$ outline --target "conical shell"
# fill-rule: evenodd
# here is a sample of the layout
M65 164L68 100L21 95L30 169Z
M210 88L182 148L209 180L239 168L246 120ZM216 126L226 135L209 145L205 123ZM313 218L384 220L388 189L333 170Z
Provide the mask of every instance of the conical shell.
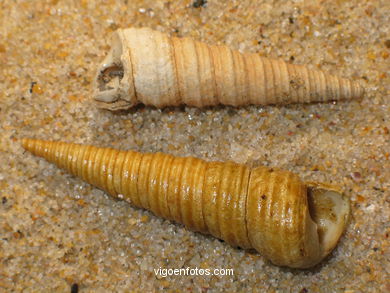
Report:
M364 89L356 82L325 73L318 70L310 70L307 66L289 64L281 60L271 59L262 57L257 54L243 54L236 50L232 50L225 46L213 46L187 38L170 37L163 33L146 28L118 29L113 35L111 50L99 68L94 87L94 97L100 107L113 110L126 109L141 103L158 107L175 106L182 104L200 107L220 104L238 106L251 104L258 105L321 102L357 98L363 95Z
M158 216L181 223L192 230L211 234L234 246L245 248L253 248L277 265L299 268L311 267L319 262L334 248L346 225L349 212L349 203L342 194L333 188L322 184L305 184L295 174L285 171L261 167L253 169L230 162L208 162L191 157L176 157L160 153L142 153L68 143L28 139L23 139L23 146L26 150L51 162L116 197L125 199L138 207L148 209Z

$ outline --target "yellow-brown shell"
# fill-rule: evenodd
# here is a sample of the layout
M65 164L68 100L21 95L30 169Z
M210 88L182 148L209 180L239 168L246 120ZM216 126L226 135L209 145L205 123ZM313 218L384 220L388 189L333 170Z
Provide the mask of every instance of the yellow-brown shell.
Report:
M321 102L362 97L364 90L359 83L320 71L311 69L306 66L290 64L283 61L262 57L258 54L242 53L236 50L232 50L226 46L213 46L187 38L170 37L166 34L147 28L118 29L113 35L111 50L103 62L99 67L94 86L94 97L100 107L112 110L126 109L140 103L157 107L174 106L182 104L200 107L220 104L238 106L253 104L258 105Z
M277 265L299 268L311 267L318 263L334 248L346 225L349 212L349 203L341 193L328 186L312 183L307 185L300 180L298 176L290 172L262 167L251 169L245 166L229 162L208 162L191 157L177 157L160 153L142 153L68 143L28 139L23 139L23 147L34 154L40 156L114 196L128 200L135 206L147 209L161 217L181 223L192 230L210 234L224 240L234 246L245 248L253 248Z

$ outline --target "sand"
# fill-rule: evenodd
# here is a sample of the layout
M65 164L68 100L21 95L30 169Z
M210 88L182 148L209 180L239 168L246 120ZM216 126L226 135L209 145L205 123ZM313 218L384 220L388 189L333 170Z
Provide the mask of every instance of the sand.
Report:
M0 291L19 292L69 292L77 287L80 292L151 292L165 289L171 292L377 292L390 290L390 286L386 278L389 274L390 116L390 57L390 9L388 1L249 1L188 1L18 1L4 0L0 5L0 257ZM19 142L22 137L58 140L150 152L160 151L180 156L189 155L209 160L229 160L254 166L260 165L275 166L298 173L303 180L328 182L340 186L351 200L352 216L346 232L332 254L317 267L307 270L293 270L274 266L258 254L231 247L220 240L189 231L182 226L156 217L149 212L134 208L126 202L113 199L106 194L23 150ZM280 106L214 107L199 109L188 107L158 109L141 106L126 112L114 113L97 109L92 100L92 83L97 67L109 49L110 34L118 27L145 26L180 36L186 36L212 44L226 44L233 48L310 66L349 78L361 80L367 91L362 100L320 104ZM155 274L154 269L187 269L234 269L231 276L163 276Z

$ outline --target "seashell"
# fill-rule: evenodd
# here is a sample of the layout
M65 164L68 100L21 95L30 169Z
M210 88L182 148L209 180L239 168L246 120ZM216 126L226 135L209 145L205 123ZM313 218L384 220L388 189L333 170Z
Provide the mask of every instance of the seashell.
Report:
M111 49L107 56L99 67L94 86L94 98L100 107L111 110L127 109L140 103L158 107L185 105L200 107L221 104L234 106L300 103L322 102L362 97L365 89L357 82L331 75L318 70L311 70L306 66L289 64L281 60L265 58L257 54L243 53L230 49L226 46L213 46L187 38L170 37L166 34L147 28L129 28L116 30L113 35Z
M231 245L248 249L253 248L276 265L298 268L306 268L314 266L327 256L336 245L346 226L349 213L349 200L336 188L320 183L303 183L298 176L290 172L262 167L251 169L245 166L231 162L209 162L191 157L176 157L161 153L142 153L68 143L30 139L23 139L23 147L35 155L40 156L115 197L129 201L136 207L148 209L158 216L181 223L192 230L210 234L225 241Z

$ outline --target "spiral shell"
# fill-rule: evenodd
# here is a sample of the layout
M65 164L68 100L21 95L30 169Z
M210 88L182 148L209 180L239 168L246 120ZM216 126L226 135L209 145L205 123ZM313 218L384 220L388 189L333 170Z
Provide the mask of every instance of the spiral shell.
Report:
M318 70L311 70L306 66L289 64L281 60L265 58L257 54L241 53L226 46L212 46L187 38L170 37L163 33L146 28L118 29L113 35L111 49L103 63L99 67L94 86L94 98L100 107L112 110L127 109L140 103L158 107L184 105L200 107L220 104L238 106L253 104L258 105L320 102L356 98L363 96L364 90L357 81L352 81L322 72Z
M208 162L191 157L177 157L160 153L142 153L68 143L28 139L23 139L23 147L35 155L40 156L112 195L127 200L137 207L147 209L161 217L181 223L192 230L211 234L234 246L245 248L253 248L277 265L299 268L311 267L318 263L333 250L345 228L349 212L349 202L341 193L332 187L318 183L303 183L298 176L290 172L262 167L251 169L243 165L227 162Z

